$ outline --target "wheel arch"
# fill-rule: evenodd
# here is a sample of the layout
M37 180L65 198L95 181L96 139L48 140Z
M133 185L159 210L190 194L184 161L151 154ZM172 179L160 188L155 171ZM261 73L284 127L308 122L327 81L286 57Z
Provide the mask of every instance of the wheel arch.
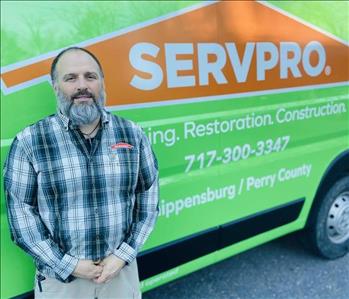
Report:
M308 228L310 224L313 219L312 215L321 202L321 200L331 186L337 181L343 177L349 175L349 148L338 155L330 164L327 168L322 177L316 192L309 214L305 228Z

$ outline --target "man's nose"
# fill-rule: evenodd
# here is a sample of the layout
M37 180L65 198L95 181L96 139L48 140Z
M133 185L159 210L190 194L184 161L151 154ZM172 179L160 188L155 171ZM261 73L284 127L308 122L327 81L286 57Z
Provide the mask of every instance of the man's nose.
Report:
M85 79L86 78L79 78L77 82L77 88L79 91L84 90L88 89L87 88L87 83Z

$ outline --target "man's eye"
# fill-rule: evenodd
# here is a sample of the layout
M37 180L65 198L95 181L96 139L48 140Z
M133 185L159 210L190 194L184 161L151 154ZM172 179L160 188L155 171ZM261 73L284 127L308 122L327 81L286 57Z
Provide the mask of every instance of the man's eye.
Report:
M68 79L67 77L65 81L69 81L67 82L72 81L75 79L72 77L68 77Z
M89 74L88 79L96 79L96 76L92 75L90 75Z

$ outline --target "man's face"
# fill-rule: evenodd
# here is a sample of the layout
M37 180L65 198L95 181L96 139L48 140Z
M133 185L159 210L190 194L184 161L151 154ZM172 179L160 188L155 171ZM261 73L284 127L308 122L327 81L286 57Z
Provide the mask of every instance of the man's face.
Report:
M91 123L99 117L104 104L104 100L105 96L103 79L100 72L98 65L90 55L82 51L76 50L72 50L63 54L56 65L56 78L54 83L54 87L58 100L58 104L61 111L64 114L71 120L73 124L78 126Z

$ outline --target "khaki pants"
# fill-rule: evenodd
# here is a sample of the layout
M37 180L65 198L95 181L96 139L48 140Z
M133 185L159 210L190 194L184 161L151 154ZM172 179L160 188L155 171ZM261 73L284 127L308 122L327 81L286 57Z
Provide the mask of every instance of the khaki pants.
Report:
M129 265L127 265L121 270L117 276L107 283L102 284L98 284L90 280L78 278L69 283L62 283L56 279L47 277L41 281L41 291L40 291L36 274L35 281L35 299L112 299L140 299L141 297L137 265L136 261L135 261Z

